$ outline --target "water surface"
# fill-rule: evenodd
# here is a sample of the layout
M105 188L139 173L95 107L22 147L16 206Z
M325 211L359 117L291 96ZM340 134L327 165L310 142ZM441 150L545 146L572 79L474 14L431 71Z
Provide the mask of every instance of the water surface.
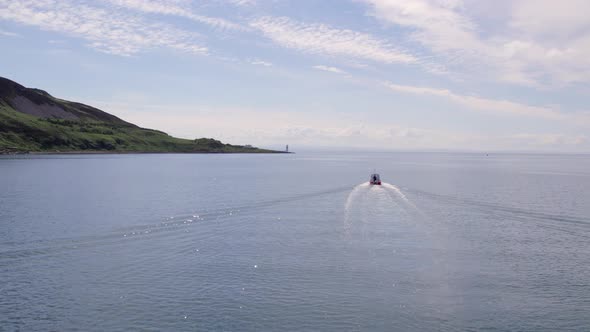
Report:
M118 331L139 330L350 330L457 331L470 330L525 331L588 330L590 323L590 156L576 155L462 154L446 153L302 153L291 155L131 155L13 156L0 158L0 330ZM375 167L380 173L385 186L377 187L364 184Z

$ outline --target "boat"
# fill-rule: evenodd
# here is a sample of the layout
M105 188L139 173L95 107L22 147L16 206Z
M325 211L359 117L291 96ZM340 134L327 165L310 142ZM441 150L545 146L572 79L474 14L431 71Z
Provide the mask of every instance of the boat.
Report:
M369 185L381 185L381 182L379 174L375 173L373 173L374 174L371 174L369 183L371 184Z

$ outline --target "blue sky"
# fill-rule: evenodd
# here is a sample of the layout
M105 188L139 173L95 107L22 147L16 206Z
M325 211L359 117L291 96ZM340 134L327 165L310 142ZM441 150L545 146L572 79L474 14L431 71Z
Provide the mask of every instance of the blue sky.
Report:
M84 102L145 127L157 128L179 137L214 137L231 143L273 147L279 146L390 149L516 150L570 152L590 152L590 18L590 1L582 0L462 0L318 0L314 1L258 0L79 0L0 0L0 74L27 86L41 88L61 98Z

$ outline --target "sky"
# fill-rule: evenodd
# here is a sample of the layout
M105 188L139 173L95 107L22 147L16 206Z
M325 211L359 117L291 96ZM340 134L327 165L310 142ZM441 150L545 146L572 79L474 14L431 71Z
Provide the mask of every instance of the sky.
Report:
M590 0L575 0L177 0L0 0L0 76L46 91L59 98L86 103L144 127L159 129L183 138L214 137L225 142L265 147L320 148L393 150L531 151L589 153L590 141Z

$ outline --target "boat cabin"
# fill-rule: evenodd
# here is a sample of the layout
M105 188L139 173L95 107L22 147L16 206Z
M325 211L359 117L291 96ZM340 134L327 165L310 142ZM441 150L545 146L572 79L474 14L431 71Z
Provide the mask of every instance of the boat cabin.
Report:
M373 174L371 174L370 179L370 181L369 181L371 185L381 185L381 182L379 174L375 173Z

